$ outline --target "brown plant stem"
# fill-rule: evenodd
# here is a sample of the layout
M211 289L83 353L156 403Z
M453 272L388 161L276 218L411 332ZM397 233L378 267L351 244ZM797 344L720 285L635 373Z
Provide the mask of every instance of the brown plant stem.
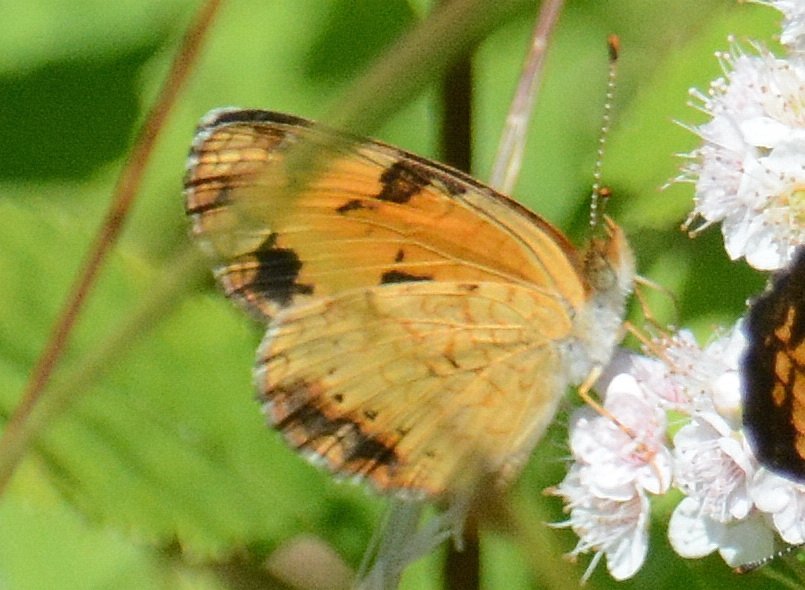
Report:
M441 96L442 118L440 134L440 153L444 162L467 173L471 173L472 155L472 120L473 86L471 57L467 54L455 63L446 71L441 85L442 89Z
M208 0L202 7L184 38L156 102L148 114L136 140L134 147L118 180L110 206L87 256L77 279L70 291L45 347L33 369L25 389L0 438L0 453L2 460L0 471L0 495L4 491L25 448L17 441L41 398L58 362L66 347L70 334L95 283L105 260L119 236L126 218L140 187L144 171L154 147L156 139L180 93L199 54L205 37L223 0Z
M441 156L444 162L467 173L471 173L472 155L472 121L473 87L471 54L467 53L455 62L446 70L441 83L441 107L442 113L440 133ZM480 588L480 547L477 522L470 514L464 526L463 546L459 552L452 540L448 542L447 553L444 564L444 587L448 590L476 590ZM453 0L444 0L441 4L448 4Z

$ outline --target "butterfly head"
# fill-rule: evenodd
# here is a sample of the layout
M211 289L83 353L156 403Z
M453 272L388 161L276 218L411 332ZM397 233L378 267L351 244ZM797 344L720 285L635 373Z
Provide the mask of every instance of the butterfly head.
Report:
M622 301L627 294L631 292L635 273L635 266L633 254L628 244L622 229L609 218L604 216L602 226L604 235L593 239L585 253L584 266L584 273L592 290L599 295L608 294Z

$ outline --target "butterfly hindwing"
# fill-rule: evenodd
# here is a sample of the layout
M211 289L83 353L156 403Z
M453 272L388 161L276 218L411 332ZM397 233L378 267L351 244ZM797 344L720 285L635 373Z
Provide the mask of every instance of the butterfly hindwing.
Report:
M258 354L257 385L267 406L267 413L293 446L313 453L339 474L370 476L378 488L436 495L471 471L517 472L507 464L521 461L551 418L565 384L552 369L559 361L553 342L568 335L571 328L559 302L519 286L496 283L467 284L410 282L350 292L280 312L269 331Z

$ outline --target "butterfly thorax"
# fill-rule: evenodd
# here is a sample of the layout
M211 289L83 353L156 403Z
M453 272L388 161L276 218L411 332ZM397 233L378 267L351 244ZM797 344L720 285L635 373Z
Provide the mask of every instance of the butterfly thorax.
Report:
M590 290L588 302L579 311L574 323L573 335L564 350L570 384L578 385L586 379L594 367L605 367L609 362L616 345L622 336L621 328L627 299L632 290L634 275L634 258L621 229L610 220L606 219L606 237L593 239L585 253L583 270Z

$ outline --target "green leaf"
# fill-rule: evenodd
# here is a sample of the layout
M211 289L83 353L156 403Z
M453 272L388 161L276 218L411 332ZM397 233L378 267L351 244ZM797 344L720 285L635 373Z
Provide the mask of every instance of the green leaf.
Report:
M262 330L227 303L208 280L203 289L190 282L178 300L165 301L165 320L141 325L141 332L92 387L78 393L66 414L50 423L33 452L34 474L20 475L0 511L0 579L46 588L49 572L38 573L13 544L15 538L40 561L82 568L87 584L101 586L107 571L117 587L164 587L177 561L203 587L235 585L216 572L237 566L238 555L257 571L264 556L285 540L305 532L324 538L354 567L376 526L382 501L358 487L336 483L286 448L277 434L266 429L251 384L251 367ZM9 153L3 163L0 220L0 412L9 416L98 226L137 124L152 101L195 3L183 2L41 2L13 3L0 28L0 100L0 132ZM716 0L667 3L622 0L568 3L553 38L522 177L514 196L575 236L584 236L607 72L605 36L614 31L622 36L622 68L603 180L615 189L611 213L625 224L642 271L676 293L680 302L678 324L696 327L735 320L747 295L759 290L763 279L726 262L717 229L691 243L677 228L691 206L688 186L657 191L678 169L674 153L689 150L697 140L672 122L697 117L685 104L689 86L703 87L719 72L712 50L725 47L727 31L767 40L780 16L768 8ZM139 201L122 242L106 268L58 376L62 378L106 340L158 284L176 252L188 245L180 195L184 161L195 123L209 108L232 105L268 108L313 118L322 116L368 61L420 13L404 2L386 3L393 18L337 12L347 4L301 0L243 0L227 4L186 93L164 128ZM480 179L488 173L534 19L530 5L528 13L514 15L482 41L475 58L475 163ZM555 563L576 542L571 532L549 530L552 540L537 547L519 546L508 537L482 536L487 587L532 587L541 582L534 573ZM518 489L517 515L532 527L564 519L558 502L541 497L541 490L561 478L566 441L561 419L526 471ZM409 103L380 105L394 114L373 134L426 156L435 156L438 94L431 85ZM716 561L693 565L676 557L665 544L661 525L654 532L647 570L631 586L675 587L680 567L697 587L760 587L748 578L724 580L724 565ZM33 518L21 498L32 486L57 492L83 520L60 505L51 531L42 522L51 515L44 501L35 501ZM402 582L405 588L439 587L438 554L414 566ZM590 587L615 587L602 570L592 578ZM575 588L587 562L582 560L575 577L566 584ZM95 566L79 558L88 552L99 555Z

